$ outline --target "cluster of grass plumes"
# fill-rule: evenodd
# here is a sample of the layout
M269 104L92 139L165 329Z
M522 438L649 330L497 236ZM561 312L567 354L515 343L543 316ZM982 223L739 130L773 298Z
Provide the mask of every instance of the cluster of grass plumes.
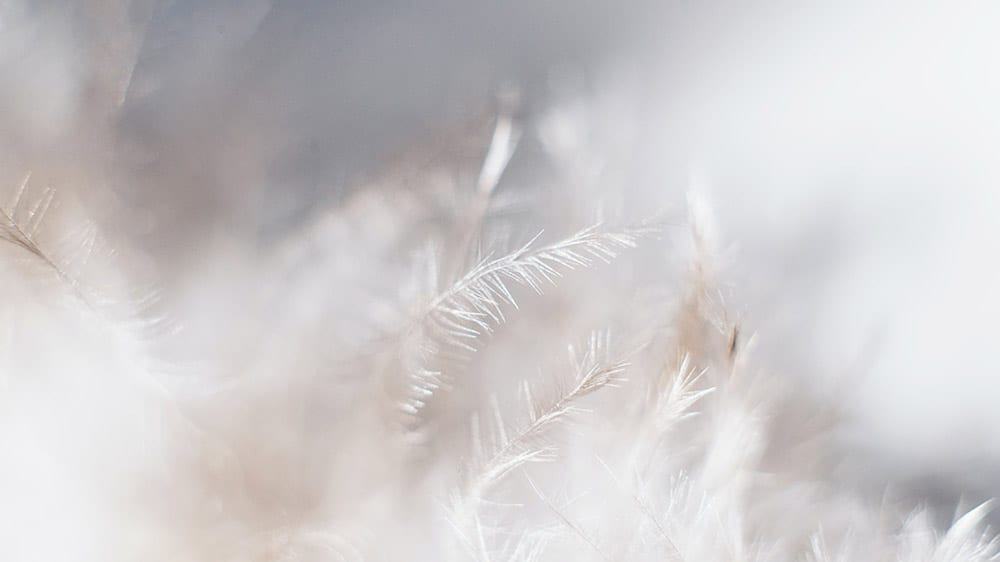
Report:
M56 281L46 289L71 295L65 305L98 319L71 327L85 334L133 334L101 340L98 354L68 355L56 370L89 360L88 373L110 364L114 373L90 381L108 391L85 397L79 412L55 412L70 421L98 407L114 412L79 434L83 442L105 431L96 461L65 466L87 487L112 458L129 458L99 482L88 501L106 503L95 522L76 509L56 528L85 530L92 539L53 558L89 560L434 560L457 561L633 560L638 561L789 560L982 561L996 558L999 544L982 525L987 503L961 514L949 529L937 529L926 512L909 513L883 498L867 498L835 478L841 450L829 431L838 425L838 403L796 378L769 371L753 359L754 332L727 303L738 289L724 286L708 207L695 196L686 218L590 223L576 214L556 218L543 212L495 213L494 200L506 197L502 168L455 174L480 181L448 183L452 199L428 221L425 206L401 197L365 202L386 185L364 189L260 258L261 281L251 296L265 303L244 313L247 326L228 335L237 350L210 355L196 366L151 370L150 334L127 331L121 318L105 313L69 262L56 259L37 238L52 192L18 189L1 217L7 261L27 258L45 267L21 271L22 282ZM487 166L510 161L514 135L500 131L483 151ZM22 371L7 377L8 404L33 404L24 381L33 363L21 360ZM366 255L362 273L338 267L324 256ZM422 169L420 194L435 193L434 176ZM133 389L127 377L154 382L155 392ZM152 413L157 423L121 428ZM397 225L390 233L378 226L382 214ZM61 394L58 372L45 396ZM59 439L42 437L38 447L59 447ZM7 421L32 420L14 407ZM125 407L141 395L142 413ZM22 435L7 432L8 447ZM512 127L502 115L497 128Z
M839 3L815 9L776 10L681 2L346 2L251 0L0 0L0 516L0 562L557 562L618 561L975 562L999 558L989 491L997 448L988 416L991 318L996 317L994 221L996 106L975 55L997 51L990 11ZM870 328L885 312L894 340L864 385ZM619 16L649 3L649 43ZM700 177L712 178L722 223L716 226ZM500 88L496 102L476 106L502 78L525 86ZM622 37L620 51L580 18ZM966 420L948 425L948 403ZM894 481L925 478L914 490Z
M216 249L168 296L167 316L224 328L177 335L153 330L122 256L112 256L94 224L58 211L54 191L24 180L0 209L7 338L0 341L3 393L0 402L0 442L7 460L0 467L0 560L340 561L792 561L982 561L996 558L1000 546L983 524L989 504L963 511L948 529L938 528L925 510L912 513L881 496L870 498L838 479L836 471L845 452L832 436L841 416L837 400L809 386L807 378L772 371L753 356L755 333L732 303L740 288L727 286L710 212L696 193L687 212L637 217L613 192L621 177L575 129L552 132L551 119L519 120L504 105L488 127L471 127L460 158L447 146L391 166L271 243Z

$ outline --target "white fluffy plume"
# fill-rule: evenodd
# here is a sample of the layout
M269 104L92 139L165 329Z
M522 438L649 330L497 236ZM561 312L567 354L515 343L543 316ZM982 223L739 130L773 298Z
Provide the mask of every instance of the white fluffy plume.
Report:
M809 297L828 271L820 258L769 259L813 244L768 230L770 221L817 222L780 195L766 205L746 203L739 178L713 200L708 180L691 185L689 169L727 176L707 137L660 143L658 125L691 109L714 132L712 94L692 88L662 102L663 84L643 81L644 69L690 72L673 58L623 56L610 32L578 77L554 54L540 80L517 53L500 56L481 45L501 40L560 53L583 49L573 33L500 33L503 21L548 17L519 1L505 10L445 1L438 9L457 18L482 10L497 26L468 54L388 18L380 9L323 2L94 0L79 3L0 1L0 287L0 561L286 562L357 561L983 562L1000 558L1000 544L991 528L990 478L914 486L912 472L894 470L893 447L871 453L871 441L857 438L864 354L805 343L823 317ZM428 124L403 114L444 103L419 84L444 82L435 63L415 74L407 40L442 67L498 74L488 88L469 87ZM637 53L664 48L663 34L644 31L642 19L689 13L640 3L627 8ZM589 36L627 21L618 12L586 1L578 9ZM327 52L336 71L297 86L318 55ZM713 28L702 9L690 8L692 29ZM345 104L319 111L332 87ZM408 22L435 19L393 4ZM391 82L370 65L386 54ZM675 22L680 44L702 45ZM378 44L341 59L371 34ZM381 131L394 142L375 142L358 131ZM344 25L372 20L378 34Z

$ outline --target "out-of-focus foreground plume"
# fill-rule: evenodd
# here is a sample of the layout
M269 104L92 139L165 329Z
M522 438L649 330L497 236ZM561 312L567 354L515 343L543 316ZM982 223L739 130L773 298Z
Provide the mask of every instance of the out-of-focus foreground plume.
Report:
M245 0L0 0L0 316L0 561L674 561L987 561L1000 556L988 498L1000 491L995 372L996 188L1000 124L996 67L998 10L984 6L920 7L890 3L742 6L711 2L350 2Z

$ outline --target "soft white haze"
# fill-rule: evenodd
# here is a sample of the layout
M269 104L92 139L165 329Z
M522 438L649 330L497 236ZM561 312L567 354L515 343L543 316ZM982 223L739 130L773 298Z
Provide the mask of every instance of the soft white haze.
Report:
M650 1L0 0L0 440L0 560L20 561L673 560L883 560L984 561L996 556L988 498L1000 496L1000 361L996 342L1000 303L1000 4L992 2L656 2Z

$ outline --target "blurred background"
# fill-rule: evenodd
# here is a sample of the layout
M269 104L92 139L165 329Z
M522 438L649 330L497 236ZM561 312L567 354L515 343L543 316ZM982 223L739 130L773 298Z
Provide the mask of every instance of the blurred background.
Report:
M843 391L851 414L842 438L854 453L843 471L860 486L896 485L916 497L950 501L961 494L974 499L1000 494L1000 362L995 341L1000 313L1000 188L1000 7L996 3L583 1L143 0L8 0L0 5L0 167L6 184L19 183L26 169L77 192L103 227L135 248L142 271L156 279L171 313L185 331L173 344L190 361L247 340L221 338L246 306L267 307L253 282L297 233L321 228L323 214L378 198L398 209L381 218L391 226L414 215L406 209L436 196L418 180L442 153L461 161L464 148L488 140L496 112L512 117L521 138L500 188L531 199L556 177L626 217L650 209L683 209L689 191L702 192L713 208L735 307L759 336L759 353L769 366ZM347 275L375 258L361 233L357 249L339 249L327 259Z

